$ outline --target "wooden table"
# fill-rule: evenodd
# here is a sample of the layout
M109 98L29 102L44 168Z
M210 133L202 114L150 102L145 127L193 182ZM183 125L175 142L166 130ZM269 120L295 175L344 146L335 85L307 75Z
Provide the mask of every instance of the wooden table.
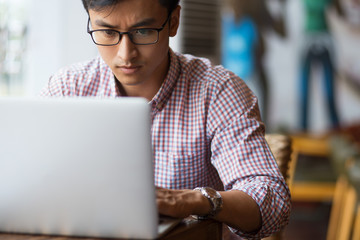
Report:
M165 240L221 240L222 238L222 224L213 220L197 220L192 218L188 218L183 220L180 224L167 234L160 239ZM95 238L86 238L72 237L58 236L38 235L16 234L0 233L0 240L99 240Z

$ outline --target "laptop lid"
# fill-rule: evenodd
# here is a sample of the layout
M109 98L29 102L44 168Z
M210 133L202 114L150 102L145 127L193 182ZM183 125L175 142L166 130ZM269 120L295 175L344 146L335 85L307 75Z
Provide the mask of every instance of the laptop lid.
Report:
M136 98L106 99L94 99L88 98L68 99L0 98L0 231L20 233L125 238L155 238L158 234L158 215L156 206L150 131L150 115L148 103L143 99Z

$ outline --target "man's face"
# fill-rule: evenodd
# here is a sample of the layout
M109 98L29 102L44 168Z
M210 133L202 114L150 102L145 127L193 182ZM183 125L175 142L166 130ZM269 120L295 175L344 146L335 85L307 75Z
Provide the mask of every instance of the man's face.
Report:
M130 40L128 35L123 35L119 44L114 46L97 46L100 54L106 63L112 70L126 92L131 95L145 96L139 92L148 91L156 92L161 85L168 71L169 59L168 53L169 49L169 36L175 36L177 32L180 8L173 12L171 17L163 29L159 34L159 40L156 44L150 45L136 45ZM144 28L161 28L168 16L168 10L160 4L158 0L122 0L114 7L108 7L101 11L89 10L92 30L101 29L112 29L124 32L135 29Z

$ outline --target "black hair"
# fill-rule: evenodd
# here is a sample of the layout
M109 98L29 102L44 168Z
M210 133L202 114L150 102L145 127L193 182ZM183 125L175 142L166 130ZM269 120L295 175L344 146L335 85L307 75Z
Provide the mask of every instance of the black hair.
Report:
M97 11L100 11L105 8L107 7L114 6L123 0L82 0L82 2L86 11L89 12L89 8L90 9ZM163 6L167 8L169 13L171 13L178 5L180 1L181 0L158 0L162 6Z

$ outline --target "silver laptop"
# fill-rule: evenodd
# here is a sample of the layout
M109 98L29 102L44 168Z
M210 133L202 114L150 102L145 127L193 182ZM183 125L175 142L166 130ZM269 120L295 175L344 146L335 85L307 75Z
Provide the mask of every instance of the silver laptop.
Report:
M98 237L151 239L158 237L174 225L174 221L160 226L156 206L150 131L150 114L148 104L143 98L100 99L84 98L80 99L0 98L0 232Z

